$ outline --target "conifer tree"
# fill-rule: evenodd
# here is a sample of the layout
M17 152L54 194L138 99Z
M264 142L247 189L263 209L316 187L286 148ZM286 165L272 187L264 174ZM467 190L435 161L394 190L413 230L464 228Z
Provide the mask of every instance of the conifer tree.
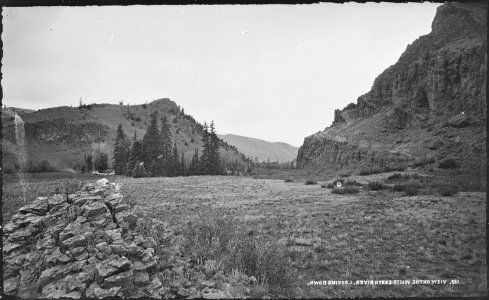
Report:
M184 156L184 152L182 152L181 155L180 163L180 167L181 175L183 176L187 176L186 164Z
M168 124L166 116L161 119L162 124L161 128L160 139L161 146L160 153L161 156L160 161L161 174L165 176L170 176L172 167L172 134L170 128L170 124Z
M204 123L202 133L203 148L203 152L200 158L200 172L202 175L206 175L210 174L210 168L211 170L210 161L210 153L211 143L207 125L205 121Z
M209 174L213 175L217 175L222 173L221 166L221 162L219 150L219 140L215 131L215 128L214 123L212 120L210 127L209 140L210 144L209 155Z
M136 131L134 134L132 147L130 153L130 157L127 169L127 174L128 176L132 176L136 163L142 161L143 155L142 149L142 145L140 141L137 138Z
M179 158L177 146L175 141L173 146L172 161L172 174L173 176L177 176L181 175L180 167L180 163Z
M199 175L199 167L200 169L199 156L198 149L196 149L194 154L189 165L189 175Z
M142 141L143 156L143 160L146 166L150 166L151 162L158 158L161 147L161 143L160 132L157 126L157 110L151 114L151 121L145 134Z
M121 125L120 123L117 129L116 136L114 144L114 154L113 152L114 168L115 174L122 175L126 173L130 150L129 146L129 142L126 137Z

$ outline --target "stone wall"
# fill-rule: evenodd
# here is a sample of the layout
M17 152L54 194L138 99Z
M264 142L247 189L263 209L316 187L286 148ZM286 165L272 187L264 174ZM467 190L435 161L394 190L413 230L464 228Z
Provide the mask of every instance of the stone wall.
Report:
M6 294L13 295L24 298L57 298L61 297L76 298L86 297L97 298L108 296L154 296L159 297L156 292L162 284L156 275L157 263L154 253L157 244L152 237L145 238L135 230L138 219L119 192L117 184L109 183L107 179L100 179L93 185L86 185L82 190L70 195L56 195L49 197L39 197L32 203L21 208L4 228L3 245L4 290Z

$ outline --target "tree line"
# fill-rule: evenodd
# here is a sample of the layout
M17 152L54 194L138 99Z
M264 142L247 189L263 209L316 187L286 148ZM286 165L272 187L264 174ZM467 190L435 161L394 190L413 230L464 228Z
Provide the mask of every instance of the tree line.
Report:
M204 122L202 133L203 150L200 155L197 149L189 162L185 157L183 151L180 153L178 148L176 142L172 142L171 126L165 116L160 119L160 128L158 125L158 114L156 111L151 114L151 121L142 140L138 140L136 132L130 142L122 129L122 124L118 126L114 143L113 161L115 174L137 177L152 176L166 176L211 175L223 174L224 170L221 161L219 150L219 140L216 133L213 120L209 126Z

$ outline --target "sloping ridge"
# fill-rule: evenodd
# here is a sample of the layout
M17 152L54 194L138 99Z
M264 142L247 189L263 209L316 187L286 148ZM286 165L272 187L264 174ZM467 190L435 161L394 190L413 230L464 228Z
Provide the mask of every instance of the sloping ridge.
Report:
M254 138L231 134L226 134L224 135L219 135L219 137L228 143L235 146L242 153L248 157L260 161L268 161L289 162L296 159L298 148L282 142L271 142Z
M34 164L47 160L54 167L59 169L70 168L76 169L76 165L82 163L84 154L91 152L92 143L105 142L111 154L117 127L120 123L126 135L131 139L136 132L138 140L142 138L150 122L150 114L156 111L158 115L158 122L164 115L171 128L173 140L177 145L179 154L183 152L185 157L189 161L196 149L202 149L202 142L201 137L202 125L189 115L173 101L167 98L162 98L146 104L135 105L94 104L77 107L70 107L66 106L49 108L27 113L19 113L25 122L25 131L27 154L28 161ZM15 128L12 116L2 115L4 143L2 149L4 155L2 159L4 168L12 170L16 161L16 149ZM247 158L233 147L221 142L221 157L227 161L243 161Z
M409 45L396 64L392 65L376 78L371 90L343 109L334 111L334 123L323 131L305 138L303 144L298 150L297 162L300 167L315 166L330 166L338 169L363 167L370 168L382 168L398 166L416 166L435 163L448 158L459 160L462 169L469 171L479 171L486 160L485 139L487 64L487 3L446 3L438 8L429 34L422 36Z

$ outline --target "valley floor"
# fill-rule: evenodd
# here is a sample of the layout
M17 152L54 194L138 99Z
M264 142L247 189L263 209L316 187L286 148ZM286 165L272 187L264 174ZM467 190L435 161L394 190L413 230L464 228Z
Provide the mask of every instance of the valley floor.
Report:
M486 192L460 192L453 196L444 197L434 194L410 196L389 190L369 191L363 189L356 195L338 195L319 185L305 185L304 181L286 182L282 180L258 179L247 177L213 176L166 178L133 178L108 176L108 179L121 183L121 192L132 204L140 207L142 214L167 222L168 226L175 234L179 234L207 208L217 210L221 215L235 218L238 228L252 236L274 238L287 249L297 273L297 279L294 285L301 288L303 298L358 297L375 297L482 296L487 294L486 237L485 228ZM354 283L358 280L458 280L457 284L356 285L308 285L312 281L345 280ZM19 187L14 179L4 180L4 190L10 198ZM3 195L3 217L9 219L9 198ZM34 180L31 185L48 185L49 180Z

